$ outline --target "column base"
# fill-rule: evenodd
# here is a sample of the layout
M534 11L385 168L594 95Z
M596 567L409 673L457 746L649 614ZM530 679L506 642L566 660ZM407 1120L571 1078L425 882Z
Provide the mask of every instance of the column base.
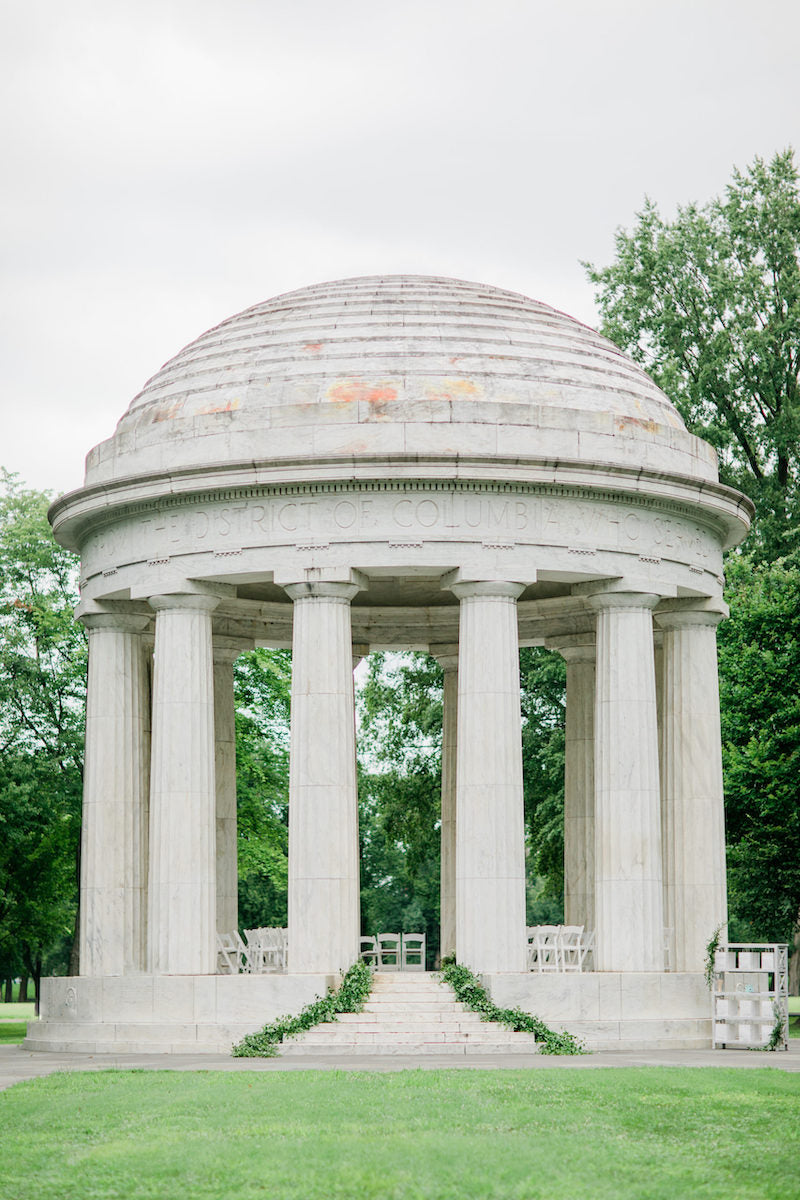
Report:
M496 1004L501 1007L517 1007L538 1017L556 1031L568 1031L582 1040L589 1051L675 1049L710 1049L712 1044L712 998L702 973L591 972L571 974L499 974L482 976L482 981Z
M340 980L332 975L241 975L144 975L121 977L58 977L42 979L41 1019L30 1023L23 1047L30 1050L95 1053L227 1053L243 1036L288 1013L296 1013Z

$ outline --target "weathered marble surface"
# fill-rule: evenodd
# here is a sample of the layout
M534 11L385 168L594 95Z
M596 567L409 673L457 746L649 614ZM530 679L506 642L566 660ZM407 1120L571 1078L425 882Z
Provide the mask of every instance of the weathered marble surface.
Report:
M724 911L724 862L712 623L673 614L721 612L723 549L744 537L753 506L718 481L713 450L687 433L675 408L633 362L589 329L542 304L497 289L426 277L388 277L325 284L260 304L208 332L170 361L133 400L114 436L89 454L86 487L55 502L50 513L57 539L81 552L81 605L92 638L84 827L83 977L75 985L77 1002L99 1028L93 1036L128 1046L133 1036L211 1042L247 1019L249 997L281 997L280 1010L355 958L359 911L352 668L368 649L413 648L445 653L442 936L472 968L526 982L518 644L561 646L569 664L566 794L567 913L576 924L597 925L596 962L617 978L662 970L664 924L673 928L673 961L694 969L710 917ZM290 965L304 985L216 979L215 930L236 924L234 749L230 655L248 645L294 647L289 860ZM627 1019L602 1004L590 1019L606 1030ZM662 640L657 722L652 620ZM673 1021L664 983L651 1020ZM234 1002L224 1010L205 1004L218 987ZM597 671L581 653L597 637ZM149 656L156 640L152 707Z
M523 587L519 584L496 582L450 581L449 585L460 601L458 689L456 872L456 955L475 971L521 971L526 969L525 911L525 859L522 790L521 718L516 600Z
M688 973L605 972L570 975L486 975L483 981L498 1006L518 1007L538 1016L553 1028L572 1032L585 1041L589 1050L654 1048L708 1048L711 1036L711 997L702 974Z
M294 636L292 665L291 732L289 818L289 969L294 973L336 973L346 970L357 958L360 929L358 819L355 742L353 665L350 602L359 589L357 582L286 583L286 589L294 603Z

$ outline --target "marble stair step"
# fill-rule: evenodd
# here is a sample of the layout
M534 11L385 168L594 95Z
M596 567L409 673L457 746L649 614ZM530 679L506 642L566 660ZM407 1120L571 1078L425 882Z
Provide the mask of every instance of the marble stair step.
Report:
M365 1055L468 1055L466 1056L533 1054L539 1053L539 1047L532 1035L518 1034L515 1042L501 1042L495 1039L484 1042L469 1041L453 1042L433 1042L422 1039L412 1040L387 1040L365 1043L360 1040L347 1043L326 1043L290 1042L281 1044L281 1054L293 1057L306 1055L324 1057L329 1053L332 1057Z
M368 1012L339 1014L338 1023L346 1025L367 1025L371 1028L384 1027L397 1027L399 1021L416 1027L423 1024L441 1027L457 1024L475 1026L486 1023L481 1021L479 1014L467 1011L461 1012L447 1012L443 1013L434 1011L423 1013L411 1014L399 1008L390 1014L379 1014Z
M401 1044L423 1042L427 1044L488 1044L498 1044L519 1045L525 1044L519 1039L528 1039L535 1045L534 1035L514 1034L510 1032L488 1031L484 1033L463 1032L435 1033L427 1031L406 1031L400 1032L384 1030L376 1033L328 1032L309 1030L302 1037L302 1043L310 1046L359 1044L367 1048L376 1044Z
M459 1011L458 1001L434 998L401 1000L394 996L378 997L371 996L365 1003L365 1011L373 1011L378 1012L390 1010L400 1005L408 1011L424 1011L428 1010Z
M342 1029L347 1030L351 1033L362 1033L379 1034L387 1031L396 1032L429 1032L439 1034L447 1034L451 1032L473 1032L480 1027L480 1022L472 1022L468 1020L438 1021L427 1020L420 1022L399 1019L387 1024L364 1021L338 1022ZM322 1028L317 1025L316 1029Z

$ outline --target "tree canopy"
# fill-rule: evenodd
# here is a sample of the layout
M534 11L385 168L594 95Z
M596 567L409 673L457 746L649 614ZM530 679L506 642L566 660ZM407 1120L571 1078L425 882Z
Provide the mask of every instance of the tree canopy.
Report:
M0 974L19 971L33 977L37 987L43 961L64 969L73 937L77 905L79 835L83 764L83 736L86 675L86 642L84 630L74 622L73 609L77 601L77 559L54 542L46 517L48 494L23 488L16 478L3 472L0 490Z
M615 260L603 269L586 264L603 320L600 330L641 363L677 406L689 429L717 447L721 480L749 494L757 506L754 528L744 547L727 554L725 596L732 614L719 630L721 705L731 921L731 934L790 941L800 913L800 712L797 701L800 634L800 389L800 192L793 151L787 150L766 161L757 157L745 170L735 170L723 197L679 208L673 221L663 219L654 203L647 199L632 230L617 231Z
M673 221L664 220L653 200L647 199L632 230L617 230L615 260L603 269L585 263L602 318L601 331L640 362L676 405L690 430L710 442L718 450L721 479L749 495L757 505L757 518L749 549L771 559L794 548L800 539L800 497L798 493L798 449L800 439L800 193L793 151L787 149L767 162L758 157L743 171L735 170L724 195L705 204L680 207Z

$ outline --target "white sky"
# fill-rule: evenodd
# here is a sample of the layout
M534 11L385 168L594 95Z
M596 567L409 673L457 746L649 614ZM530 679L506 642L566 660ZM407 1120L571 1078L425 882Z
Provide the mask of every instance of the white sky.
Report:
M800 4L792 0L331 0L8 0L0 8L0 244L3 260L0 320L0 462L32 486L62 491L81 486L85 452L110 435L132 397L163 362L209 326L276 293L343 276L399 272L445 274L518 290L596 324L592 293L578 260L610 261L615 227L629 226L647 193L669 214L676 205L722 192L733 168L800 142Z

